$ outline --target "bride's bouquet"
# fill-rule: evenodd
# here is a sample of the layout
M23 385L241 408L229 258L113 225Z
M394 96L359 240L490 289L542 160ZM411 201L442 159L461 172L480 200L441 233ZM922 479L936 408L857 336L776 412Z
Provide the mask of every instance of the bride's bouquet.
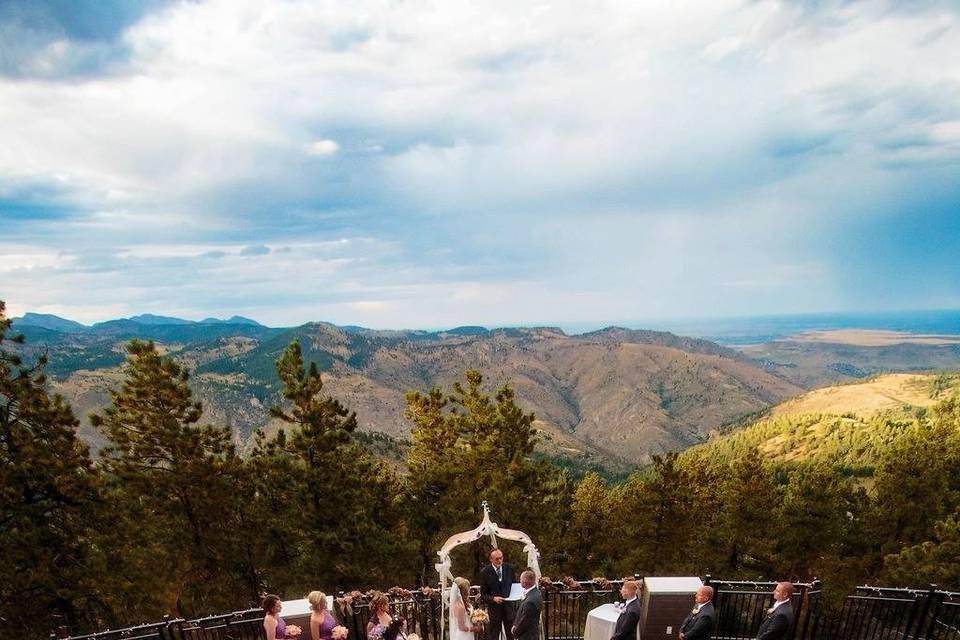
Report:
M348 631L346 627L339 625L332 628L332 640L347 640L348 635Z
M489 623L489 616L486 610L482 609L474 609L471 613L471 622L476 625L485 625Z

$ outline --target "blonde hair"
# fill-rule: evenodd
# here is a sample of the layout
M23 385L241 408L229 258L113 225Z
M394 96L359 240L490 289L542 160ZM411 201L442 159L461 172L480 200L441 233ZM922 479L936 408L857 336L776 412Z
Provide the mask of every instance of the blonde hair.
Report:
M311 610L317 613L321 613L327 609L327 603L326 596L323 592L314 590L310 592L307 597Z
M470 582L466 578L460 577L456 577L453 581L455 585L459 588L462 600L465 607L469 604L469 596Z

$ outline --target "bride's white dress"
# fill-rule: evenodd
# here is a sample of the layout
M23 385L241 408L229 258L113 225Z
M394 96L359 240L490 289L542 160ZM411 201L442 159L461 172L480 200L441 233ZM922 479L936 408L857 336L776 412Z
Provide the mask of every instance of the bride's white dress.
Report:
M457 613L462 601L459 588L455 585L449 590L451 591L449 609L450 614L449 619L450 624L449 635L450 640L475 640L473 631L465 631L460 628ZM470 610L464 605L464 625L468 627L472 626L470 618Z

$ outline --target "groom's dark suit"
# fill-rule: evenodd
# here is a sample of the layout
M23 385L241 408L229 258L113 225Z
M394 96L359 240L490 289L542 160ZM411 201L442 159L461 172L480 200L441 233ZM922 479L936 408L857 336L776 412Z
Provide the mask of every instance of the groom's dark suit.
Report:
M511 588L515 581L515 574L513 566L505 562L500 565L500 575L493 565L487 565L481 570L480 577L481 598L487 605L490 620L487 631L489 640L496 640L500 638L501 628L505 628L506 640L513 640L511 628L514 622L514 606L512 602L506 601L498 605L493 599L497 596L505 598L509 597Z
M634 598L620 615L617 620L614 632L610 640L636 640L637 636L637 629L640 619L641 608L639 598Z
M542 600L540 592L538 588L534 586L527 592L518 609L513 627L515 631L514 636L515 640L539 640L540 636L540 613L542 609Z

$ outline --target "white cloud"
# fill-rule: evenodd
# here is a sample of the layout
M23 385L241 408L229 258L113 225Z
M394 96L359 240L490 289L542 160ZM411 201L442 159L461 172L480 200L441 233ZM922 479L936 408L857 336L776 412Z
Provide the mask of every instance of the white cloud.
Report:
M307 151L308 155L325 157L335 155L340 148L339 144L335 141L331 139L321 139L310 143L307 147Z

